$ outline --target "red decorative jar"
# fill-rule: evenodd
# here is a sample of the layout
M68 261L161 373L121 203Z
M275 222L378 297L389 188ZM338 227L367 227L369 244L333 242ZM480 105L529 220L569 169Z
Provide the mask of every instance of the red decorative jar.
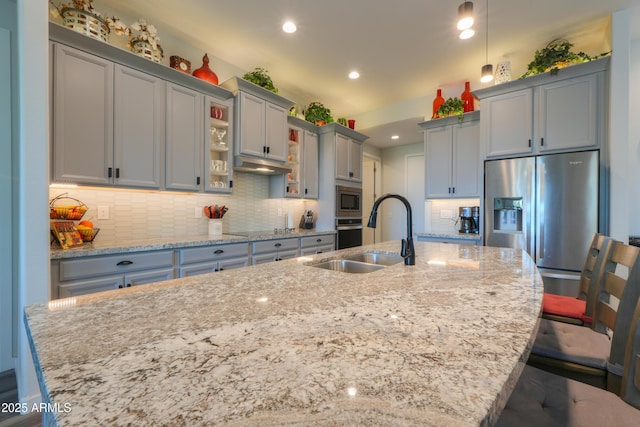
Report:
M461 100L463 103L463 112L473 112L474 110L474 98L470 90L470 82L465 82L465 89L461 95Z
M445 101L443 97L442 96L442 91L441 89L437 89L437 95L433 102L433 111L432 118L438 118L437 112L440 107Z
M218 78L216 74L209 68L209 59L206 53L203 57L203 65L192 73L195 77L199 78L215 85L218 85Z

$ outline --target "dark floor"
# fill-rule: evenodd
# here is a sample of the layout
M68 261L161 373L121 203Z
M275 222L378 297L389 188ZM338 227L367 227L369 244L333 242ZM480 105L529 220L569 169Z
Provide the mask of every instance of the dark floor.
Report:
M11 371L0 372L0 405L2 405L0 412L0 427L41 427L41 414L36 412L23 416L18 413L7 412L10 408L5 404L16 403L18 399L17 385L14 370L9 370Z

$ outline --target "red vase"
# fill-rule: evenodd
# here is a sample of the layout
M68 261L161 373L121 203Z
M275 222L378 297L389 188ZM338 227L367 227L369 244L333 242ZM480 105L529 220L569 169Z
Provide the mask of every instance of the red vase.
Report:
M209 59L207 54L205 53L203 60L203 65L192 73L195 77L199 78L215 85L219 84L218 83L218 78L216 74L209 68Z
M470 90L470 82L465 82L465 89L461 95L461 100L463 103L463 112L470 112L474 111L474 98Z
M442 91L441 89L437 89L437 95L433 102L433 111L432 118L438 118L437 112L440 107L445 101L443 97L442 96Z

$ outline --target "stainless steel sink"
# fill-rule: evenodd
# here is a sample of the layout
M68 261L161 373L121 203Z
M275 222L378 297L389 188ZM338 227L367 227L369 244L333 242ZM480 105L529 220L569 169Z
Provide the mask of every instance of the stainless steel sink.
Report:
M379 265L361 262L354 261L345 259L336 259L327 261L317 264L312 264L313 267L322 268L329 270L350 273L367 273L375 271L384 268L384 265Z
M403 261L403 259L400 255L375 252L365 252L346 257L344 258L347 260L362 262L372 264L387 266L393 265Z

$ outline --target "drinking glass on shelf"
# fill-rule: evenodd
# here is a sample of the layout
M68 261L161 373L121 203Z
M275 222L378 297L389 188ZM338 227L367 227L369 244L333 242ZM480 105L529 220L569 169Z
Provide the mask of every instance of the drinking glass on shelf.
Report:
M226 145L226 142L223 141L223 139L226 134L226 129L216 129L216 131L217 143L222 146Z

